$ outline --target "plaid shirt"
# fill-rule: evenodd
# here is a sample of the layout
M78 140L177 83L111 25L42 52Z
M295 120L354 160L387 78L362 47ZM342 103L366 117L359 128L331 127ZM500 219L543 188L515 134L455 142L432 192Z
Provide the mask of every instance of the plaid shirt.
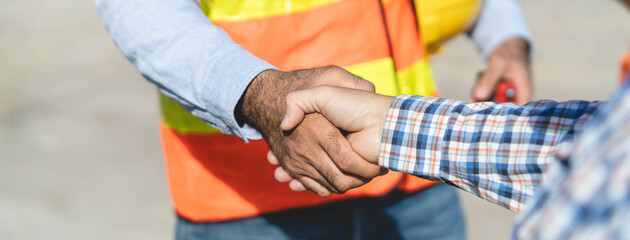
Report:
M487 102L467 104L462 102L428 97L402 95L395 98L389 109L384 128L378 163L384 167L453 185L487 200L521 213L517 217L513 238L526 239L560 239L567 238L590 239L630 239L630 228L624 228L630 221L630 88L628 84L608 103L576 101L560 103L546 100L532 102L522 106L514 104L500 104Z

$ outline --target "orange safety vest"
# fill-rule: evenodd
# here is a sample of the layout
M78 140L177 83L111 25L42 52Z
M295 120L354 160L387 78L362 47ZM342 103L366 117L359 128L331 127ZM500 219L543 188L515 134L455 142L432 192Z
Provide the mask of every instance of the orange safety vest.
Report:
M378 93L390 95L404 94L437 95L431 72L420 37L412 1L408 0L226 0L202 0L200 6L213 23L226 31L234 41L256 56L285 71L331 65L337 65L374 83ZM391 172L385 176L376 178L366 185L343 194L322 198L310 192L293 192L284 184L276 182L273 177L274 167L266 161L267 145L264 140L251 141L248 145L238 137L222 134L186 112L171 99L161 94L162 121L161 130L167 165L167 171L172 197L177 213L182 217L191 221L221 221L243 218L286 209L311 206L348 199L380 196L397 187L404 191L411 192L430 186L436 183L397 172Z

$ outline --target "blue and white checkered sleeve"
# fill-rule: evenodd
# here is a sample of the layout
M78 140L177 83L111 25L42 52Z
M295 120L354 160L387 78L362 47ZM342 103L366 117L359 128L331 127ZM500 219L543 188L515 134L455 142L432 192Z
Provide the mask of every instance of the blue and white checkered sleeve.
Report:
M495 203L515 211L520 211L525 200L540 183L543 171L546 167L557 144L581 129L583 124L599 104L581 101L559 103L552 101L536 101L522 106L514 104L500 104L488 102L468 104L463 102L429 97L401 95L395 98L390 107L385 124L379 157L379 164L384 167L438 181L455 186Z
M537 192L517 218L513 235L513 239L630 239L630 229L627 225L630 221L630 189L627 185L630 181L630 125L630 84L626 84L607 104L600 107L581 133L577 135L573 143L564 145L557 155L559 159L550 164L545 180Z

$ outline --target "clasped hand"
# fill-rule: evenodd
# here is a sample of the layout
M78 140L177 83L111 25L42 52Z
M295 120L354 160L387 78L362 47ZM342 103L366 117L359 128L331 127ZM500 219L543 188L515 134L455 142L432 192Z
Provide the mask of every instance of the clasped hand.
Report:
M353 149L363 158L369 162L376 165L378 160L378 152L385 119L389 105L394 97L384 96L368 91L330 86L320 86L314 88L292 92L286 96L286 113L280 127L286 131L292 130L302 122L308 114L316 113L321 114L337 127L347 132L347 139ZM275 179L281 182L288 182L292 190L303 191L307 188L297 180L293 179L290 174L285 171L283 167L277 167L275 174ZM268 153L268 159L271 164L278 165L279 161L273 152ZM386 169L382 169L382 174L386 173Z
M237 107L237 111L241 112L245 122L254 126L262 133L271 149L267 157L270 163L280 166L275 170L275 178L281 182L289 182L290 188L296 191L310 190L324 197L334 193L341 193L369 182L374 177L385 174L386 170L382 169L377 165L378 153L384 121L388 107L393 98L375 94L373 84L338 67L324 67L290 72L266 71L255 78L241 101L241 108ZM475 85L473 101L487 100L491 90L502 79L512 81L517 88L516 102L521 103L527 102L531 97L531 89L529 75L528 44L520 38L506 40L490 55L488 68ZM343 134L340 129L348 134Z
M295 190L310 190L324 197L328 196L332 193L343 193L348 190L362 185L383 173L379 166L363 158L376 159L372 156L357 154L354 149L359 146L351 146L348 139L353 140L357 134L353 134L347 139L340 130L321 114L315 113L305 115L287 117L288 124L293 124L284 131L279 128L285 113L286 97L293 100L295 95L289 93L324 85L328 85L358 89L362 91L375 92L373 84L339 67L324 67L287 72L272 70L264 71L256 77L248 87L235 110L235 115L240 122L251 125L260 131L274 154L268 154L273 163L283 166L276 172L276 176L285 176L297 180L289 186ZM291 104L288 109L296 109ZM372 135L373 142L378 140Z

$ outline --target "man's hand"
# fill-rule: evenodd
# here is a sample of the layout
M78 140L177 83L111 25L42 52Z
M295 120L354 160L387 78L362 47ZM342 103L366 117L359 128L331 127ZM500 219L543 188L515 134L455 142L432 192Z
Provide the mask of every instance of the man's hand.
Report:
M390 104L394 97L382 95L367 91L331 86L321 86L310 89L293 92L287 95L286 114L280 126L284 130L291 130L299 124L305 119L305 114L312 113L320 113L336 126L347 132L347 138L352 146L356 151L362 157L372 163L377 164L380 142L386 115Z
M529 47L526 41L519 38L512 38L505 41L495 49L493 53L489 57L487 69L480 76L476 84L473 88L472 101L490 101L498 83L502 80L511 82L515 85L516 91L516 103L520 104L524 104L532 100L532 95L531 77L529 59Z
M246 91L235 111L237 115L241 113L242 121L251 124L261 132L281 165L291 177L296 179L310 190L324 197L333 193L342 193L352 188L365 184L372 178L380 174L380 167L365 160L355 152L341 132L325 118L318 114L308 115L300 125L291 131L283 132L279 127L284 115L286 93L321 85L330 85L374 91L373 84L338 67L324 67L322 68L309 69L287 72L269 70L262 73L254 79Z
M370 92L360 90L328 86L321 86L310 89L292 92L287 97L286 114L281 124L283 131L292 129L305 119L305 114L316 113L323 114L331 123L347 132L347 137L352 147L364 158L372 163L377 164L379 147L384 123L388 109L393 97L385 96ZM294 190L299 191L306 190L303 186L293 178L280 166L275 173L275 178L280 182L290 182L289 186ZM278 165L279 161L272 151L268 155L268 159L271 164ZM387 170L383 169L381 174L385 174Z

